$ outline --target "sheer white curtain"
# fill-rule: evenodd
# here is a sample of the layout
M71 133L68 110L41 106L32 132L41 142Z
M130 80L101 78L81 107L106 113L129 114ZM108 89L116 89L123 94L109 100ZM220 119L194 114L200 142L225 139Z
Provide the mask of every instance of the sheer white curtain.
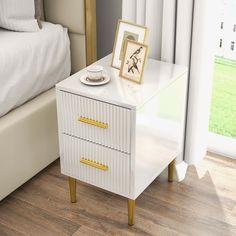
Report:
M123 0L122 7L122 18L136 23L148 26L149 30L149 57L159 59L161 59L161 52L162 30L162 23L163 1L161 0Z
M215 21L214 8L217 1L211 0L130 0L123 1L122 12L122 18L138 23L149 26L149 40L150 52L149 57L160 59L164 61L185 65L189 68L189 79L188 102L186 129L186 135L184 156L178 159L178 163L184 161L189 164L193 164L204 158L207 148L208 124L211 93L211 85L213 74L213 70L215 38Z

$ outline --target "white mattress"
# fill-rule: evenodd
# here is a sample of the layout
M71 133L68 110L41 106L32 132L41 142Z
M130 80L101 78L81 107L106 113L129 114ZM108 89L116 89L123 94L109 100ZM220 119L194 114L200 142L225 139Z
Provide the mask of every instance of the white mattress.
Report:
M43 28L38 32L29 33L15 32L0 29L0 117L7 113L12 109L24 103L30 99L47 90L54 86L58 82L69 76L71 68L70 55L70 44L67 30L61 26L46 22L42 22Z

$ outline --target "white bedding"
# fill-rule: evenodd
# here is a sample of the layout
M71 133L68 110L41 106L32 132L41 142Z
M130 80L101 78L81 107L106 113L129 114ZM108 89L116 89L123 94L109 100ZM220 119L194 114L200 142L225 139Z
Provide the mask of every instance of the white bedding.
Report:
M70 44L67 32L67 30L61 26L46 22L42 22L43 28L38 32L29 33L15 32L0 29L0 117L7 113L12 109L24 103L30 99L47 90L54 86L58 82L69 76L71 68L70 57Z

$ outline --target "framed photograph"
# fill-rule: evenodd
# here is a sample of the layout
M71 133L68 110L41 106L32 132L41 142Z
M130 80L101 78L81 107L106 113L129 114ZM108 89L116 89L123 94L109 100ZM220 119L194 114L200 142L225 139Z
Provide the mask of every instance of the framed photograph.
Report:
M132 81L140 84L143 76L144 68L146 61L148 50L148 46L145 44L139 43L132 40L127 40L126 38L125 45L124 54L121 66L120 72L120 76L124 78Z
M124 54L125 40L128 39L139 42L140 43L144 43L146 42L147 32L147 27L139 25L134 24L126 21L120 20L118 22L117 28L115 41L113 49L113 53L111 66L120 69L121 65L121 62Z

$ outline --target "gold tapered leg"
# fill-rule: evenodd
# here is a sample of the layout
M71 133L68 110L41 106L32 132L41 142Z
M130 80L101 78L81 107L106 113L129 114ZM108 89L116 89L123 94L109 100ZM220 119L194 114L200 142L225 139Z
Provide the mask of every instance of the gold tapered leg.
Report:
M173 182L174 176L175 162L175 158L168 166L168 180L169 182Z
M134 226L134 222L135 208L135 200L128 199L128 225L132 226L133 224Z
M76 179L72 178L73 177L68 177L70 192L70 198L72 203L75 203L76 201Z

